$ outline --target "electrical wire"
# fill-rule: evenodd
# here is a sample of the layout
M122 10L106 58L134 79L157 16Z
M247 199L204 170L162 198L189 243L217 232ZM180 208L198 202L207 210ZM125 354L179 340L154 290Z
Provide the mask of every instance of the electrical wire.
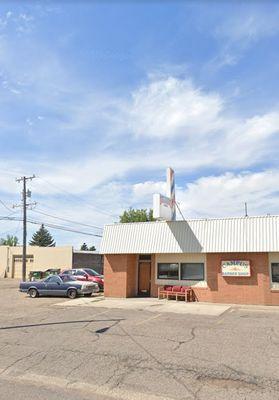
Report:
M27 220L28 223L39 225L43 225L54 229L61 230L69 232L81 234L90 236L99 237L100 237L101 239L102 235L95 234L87 232L85 232L69 228L65 228L65 227L54 224L46 223L39 221L37 221Z
M13 210L11 213L6 216L2 217L4 216L0 217L0 219L2 219L9 218L10 216L15 214L19 211L17 210Z
M9 207L0 199L0 202L7 210L12 211L14 211Z
M98 237L102 237L102 235L86 232L73 229L63 226L49 223L27 219L27 222L32 224L41 225L43 224L44 225L53 229L63 230L64 231L81 234L91 236ZM2 216L0 216L0 220L17 221L22 221L23 219L18 217Z
M68 219L60 217L46 213L36 209L35 211L35 209L30 211L41 214L52 218L67 222L74 224L76 224L82 226L98 229L103 230L103 228L93 225L83 223Z
M14 230L14 228L4 232L1 232L1 236L3 236L11 233L14 236L16 236L20 229L21 221L19 221L17 225L16 230Z

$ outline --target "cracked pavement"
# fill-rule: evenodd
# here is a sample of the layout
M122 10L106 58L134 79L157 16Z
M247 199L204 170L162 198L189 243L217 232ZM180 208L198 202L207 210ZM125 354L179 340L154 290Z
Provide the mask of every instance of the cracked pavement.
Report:
M235 307L219 317L184 314L158 313L154 319L154 312L136 310L56 306L66 299L52 298L32 299L18 292L16 282L5 282L0 280L0 399L16 398L20 399L82 399L107 400L112 399L147 400L208 400L229 399L238 400L279 399L279 311L249 310Z

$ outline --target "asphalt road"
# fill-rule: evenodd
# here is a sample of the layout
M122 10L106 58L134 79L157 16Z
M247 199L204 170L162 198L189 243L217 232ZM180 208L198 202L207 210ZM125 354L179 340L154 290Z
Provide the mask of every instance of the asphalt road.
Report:
M42 298L32 299L18 292L12 281L0 281L0 399L41 399L45 400L62 399L88 399L101 400L118 399L141 400L186 399L207 400L211 399L252 400L279 399L279 312L271 309L266 311L234 308L218 317L150 312L146 311L80 307L66 307L54 305L65 301L65 299Z

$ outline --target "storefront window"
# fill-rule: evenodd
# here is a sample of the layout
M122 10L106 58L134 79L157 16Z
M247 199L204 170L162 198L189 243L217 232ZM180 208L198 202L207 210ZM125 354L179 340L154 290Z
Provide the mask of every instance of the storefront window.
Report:
M178 280L179 278L179 264L177 263L158 263L158 279L165 279Z
M181 263L181 278L182 280L203 281L204 279L204 264L202 263Z
M275 283L279 282L279 263L272 263L271 266L272 278L272 282L277 282Z

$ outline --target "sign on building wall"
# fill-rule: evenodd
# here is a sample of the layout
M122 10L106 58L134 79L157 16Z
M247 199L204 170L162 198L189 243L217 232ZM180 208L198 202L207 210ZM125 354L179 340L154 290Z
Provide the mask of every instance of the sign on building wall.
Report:
M226 276L230 277L231 276L246 277L250 277L251 275L250 262L248 261L233 260L229 261L222 261L222 266L221 264L222 270L222 276Z

